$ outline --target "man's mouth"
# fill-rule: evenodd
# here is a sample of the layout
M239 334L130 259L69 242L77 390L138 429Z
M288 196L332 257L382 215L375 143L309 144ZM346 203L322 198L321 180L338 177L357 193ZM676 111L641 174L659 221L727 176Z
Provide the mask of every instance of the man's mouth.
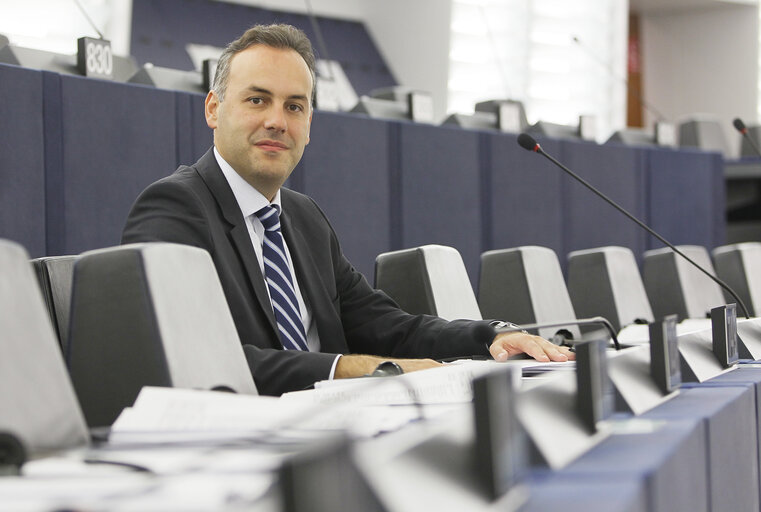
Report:
M255 146L265 151L280 151L287 150L288 146L282 142L268 139L264 139L266 140L261 140L255 143Z

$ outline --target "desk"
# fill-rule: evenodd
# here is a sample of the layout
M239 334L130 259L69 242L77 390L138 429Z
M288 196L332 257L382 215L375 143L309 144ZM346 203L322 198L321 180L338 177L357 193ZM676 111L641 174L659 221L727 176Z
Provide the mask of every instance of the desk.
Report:
M683 391L675 398L643 415L645 419L665 420L670 421L690 419L702 421L705 426L704 448L707 454L706 464L708 468L710 509L717 512L724 510L759 510L758 444L756 422L756 399L754 386L721 387L697 386Z

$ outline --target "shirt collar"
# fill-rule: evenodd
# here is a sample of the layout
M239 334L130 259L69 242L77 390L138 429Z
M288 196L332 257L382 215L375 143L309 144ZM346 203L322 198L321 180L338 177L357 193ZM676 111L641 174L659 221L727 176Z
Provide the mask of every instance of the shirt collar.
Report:
M244 218L247 218L252 215L265 206L271 205L276 206L280 214L282 212L281 197L279 188L271 203L261 193L242 178L219 153L215 146L213 152L219 166L228 183L231 188L240 209Z

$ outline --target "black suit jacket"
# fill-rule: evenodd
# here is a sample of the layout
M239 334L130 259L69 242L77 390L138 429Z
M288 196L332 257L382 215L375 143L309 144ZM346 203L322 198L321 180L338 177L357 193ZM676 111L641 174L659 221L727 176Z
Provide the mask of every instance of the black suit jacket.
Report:
M460 320L449 322L436 317L406 314L383 292L373 290L364 277L356 271L342 253L336 235L324 214L311 198L285 188L281 189L282 212L281 219L282 230L290 251L301 290L312 309L312 317L317 327L321 345L321 353L284 350L278 337L276 323L262 274L239 206L210 149L194 166L180 166L172 175L150 185L137 199L129 215L123 232L122 243L164 241L196 246L207 250L212 256L251 370L260 393L278 395L287 391L302 389L328 376L336 354L355 353L394 357L421 357L444 358L488 353L486 346L496 334L487 322Z

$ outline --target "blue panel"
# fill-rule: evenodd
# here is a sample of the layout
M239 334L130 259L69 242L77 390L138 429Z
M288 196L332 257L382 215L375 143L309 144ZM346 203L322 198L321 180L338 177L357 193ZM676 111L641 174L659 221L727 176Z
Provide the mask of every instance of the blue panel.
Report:
M537 245L553 249L563 262L566 251L563 241L563 207L564 201L561 184L564 174L539 155L527 151L519 146L515 135L500 134L486 135L489 146L481 152L490 156L490 162L487 168L486 186L483 192L484 202L491 205L485 219L484 229L490 231L490 236L486 235L484 242L484 250L509 248L524 245ZM559 142L542 141L542 147L551 154L558 152ZM491 223L491 230L487 229L487 223Z
M42 73L0 63L0 94L4 100L0 102L0 178L0 237L14 241L25 247L32 257L44 256L46 252L45 225L45 196L43 122L43 82Z
M564 141L562 145L562 161L574 172L607 195L634 216L647 224L645 177L643 166L642 150L613 144L600 146L592 143ZM639 259L645 247L647 234L633 222L571 177L565 176L563 183L567 200L566 217L567 251L571 251L611 245L629 247Z
M201 95L190 95L190 128L192 131L192 153L191 164L196 161L213 145L213 132L206 123L204 106L205 96ZM184 127L178 127L180 131Z
M689 244L700 245L710 249L724 242L725 216L725 188L723 176L723 162L717 153L684 150L678 151L662 149L647 150L649 186L649 218L653 229L674 245ZM653 237L649 237L648 248L662 247L664 245Z
M175 93L146 87L113 83L76 77L61 76L64 188L58 192L62 197L63 210L55 213L64 219L66 238L55 252L73 254L86 250L119 244L125 218L136 197L150 183L169 174L176 168Z
M646 487L640 478L604 477L604 485L600 478L590 478L586 475L571 475L561 472L548 472L540 476L532 475L526 482L529 492L529 498L526 504L520 508L520 512L547 512L551 511L574 512L604 511L609 512L644 512L648 509L647 504Z
M755 425L757 450L758 454L757 461L761 462L761 369L757 368L752 368L745 365L741 365L733 371L721 375L701 384L694 384L693 387L728 386L745 386L753 388L755 397ZM757 474L759 495L761 499L761 466L755 466L752 471Z
M204 106L205 96L200 94L176 92L177 108L177 134L178 164L190 165L196 162L213 144L213 132L206 123Z
M388 123L363 117L316 112L311 127L311 140L305 151L302 163L294 172L293 178L300 176L304 192L314 198L329 218L337 233L344 252L349 260L372 282L376 255L391 250L388 131Z
M679 396L645 414L644 418L670 420L693 418L703 421L706 426L705 444L708 455L710 497L713 510L759 510L758 473L758 461L755 398L755 391L752 385L734 387L696 387L680 392Z
M392 197L395 203L401 203L402 235L402 246L406 248L429 244L439 244L454 247L460 251L472 283L477 279L481 248L480 170L478 132L408 123L401 123L400 145L401 197Z
M592 477L605 486L610 479L635 478L646 486L651 511L673 510L708 511L709 496L707 491L708 459L705 443L706 427L701 421L675 419L659 426L654 432L645 433L615 434L608 438L561 471L559 474Z

